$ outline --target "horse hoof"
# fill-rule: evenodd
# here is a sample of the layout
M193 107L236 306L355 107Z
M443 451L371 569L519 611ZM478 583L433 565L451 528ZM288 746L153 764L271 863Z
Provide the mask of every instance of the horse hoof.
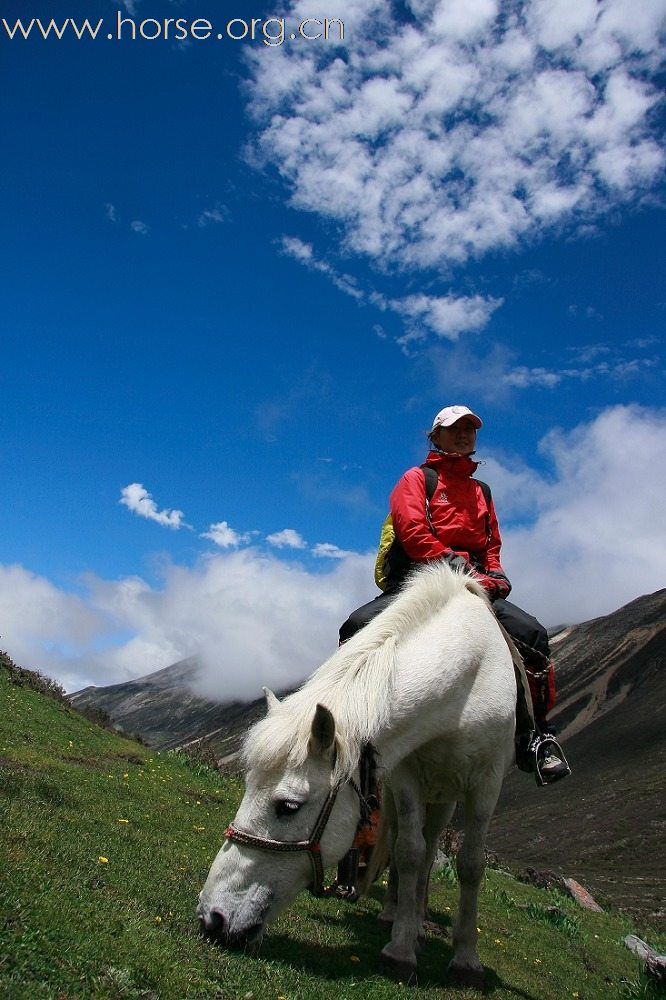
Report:
M380 968L382 972L392 979L400 982L406 985L417 986L417 969L416 964L394 958L390 955L380 952Z
M478 968L459 966L455 965L451 963L448 968L448 972L452 981L458 986L479 990L485 989L485 973L483 968Z

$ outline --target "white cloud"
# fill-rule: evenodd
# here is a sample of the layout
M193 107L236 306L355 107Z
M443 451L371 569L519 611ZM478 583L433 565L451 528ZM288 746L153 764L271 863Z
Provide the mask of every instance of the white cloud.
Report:
M151 495L141 483L132 483L122 489L120 503L138 515L162 525L176 530L184 526L183 512L176 509L165 509L160 511Z
M486 457L481 448L478 456L483 458L483 464L477 472L477 477L490 485L495 506L501 517L504 535L508 524L512 521L529 519L534 520L547 501L548 493L548 479L514 457L495 453L490 457Z
M341 549L334 544L325 542L323 543L318 543L313 547L312 552L314 556L319 558L340 559L345 559L353 555L353 553Z
M152 587L138 578L114 581L88 576L84 599L68 594L19 567L0 567L0 613L3 623L3 645L23 665L54 675L72 691L91 683L105 685L132 679L192 655L199 655L203 665L199 691L221 699L259 696L262 683L278 689L300 682L336 648L339 626L353 609L373 597L372 557L352 554L335 562L330 572L314 573L251 548L218 554L200 560L195 567L167 566L160 587Z
M520 6L497 0L410 0L413 18L407 21L388 0L363 0L348 12L345 45L279 46L267 53L248 52L252 72L251 111L258 124L254 161L275 165L290 187L292 204L341 225L346 249L371 257L380 267L447 268L495 250L513 247L551 228L599 216L613 206L634 200L658 180L664 163L651 114L659 95L652 78L659 64L659 24L664 11L660 0L645 0L638 6L619 0L528 0ZM294 18L309 8L304 0L292 0L285 8Z
M79 658L94 643L95 638L106 629L107 621L88 601L74 594L65 592L46 579L35 574L19 565L0 565L0 619L2 623L2 646L18 664L33 669L39 669L66 685L77 683L81 666Z
M271 545L278 548L288 548L301 550L307 548L307 544L301 535L295 529L286 528L279 532L271 534L266 537L266 541Z
M330 263L317 257L314 252L312 244L306 243L297 237L283 236L280 242L280 249L283 254L291 257L311 270L325 275L339 290L353 298L358 302L366 301L366 294L358 288L354 277L348 274L338 272Z
M108 220L115 223L118 221L117 211L115 206L111 203L105 203L105 213Z
M130 227L134 232L141 235L145 235L149 232L149 228L147 224L140 220L135 220L131 222Z
M281 242L281 249L284 254L306 265L310 265L314 259L314 252L312 244L305 242L297 237L283 235Z
M551 371L541 367L517 366L504 375L504 380L507 385L519 388L524 388L532 386L538 386L552 388L560 382L562 377L560 373Z
M542 441L541 450L553 469L548 479L518 468L516 482L498 477L487 475L497 496L500 519L504 503L512 514L508 487L526 488L527 496L533 498L533 523L504 530L504 564L515 588L511 598L548 623L575 622L603 614L639 595L665 586L663 547L655 542L662 535L661 514L666 488L666 412L631 405L608 408L594 420L568 432L554 430Z
M469 398L477 397L487 402L505 402L516 390L529 389L552 390L566 381L586 382L599 379L606 379L618 382L627 381L659 368L660 363L657 357L638 357L625 356L618 350L603 346L583 348L578 352L570 352L566 362L554 363L552 367L519 365L517 353L499 342L486 350L472 350L468 346L457 344L446 350L434 346L419 360L425 377L434 381L440 392L449 393L451 385L464 385ZM606 360L595 360L603 355Z
M494 311L502 305L503 300L479 296L457 296L451 293L445 296L427 295L423 293L390 299L376 291L366 291L360 288L352 276L340 273L328 262L318 258L312 245L303 241L297 237L283 236L280 245L282 253L291 257L311 270L326 275L340 291L351 296L360 304L371 304L384 311L390 311L402 317L407 327L407 333L396 340L403 345L425 338L427 332L433 332L439 337L456 341L462 332L477 332L487 325Z
M450 294L446 296L433 296L422 294L409 295L401 300L391 300L390 307L408 319L411 329L399 342L404 343L417 339L422 339L423 335L417 324L421 323L441 337L454 341L464 332L479 331L487 325L493 312L502 304L502 299L486 298L479 296L457 297Z
M251 537L249 533L240 533L230 527L227 521L221 521L216 523L211 524L207 532L202 533L200 537L213 541L219 547L223 549L234 548L249 541Z
M228 218L228 210L223 206L218 203L211 209L206 209L200 213L197 221L199 228L204 228L211 224L217 224L225 222Z

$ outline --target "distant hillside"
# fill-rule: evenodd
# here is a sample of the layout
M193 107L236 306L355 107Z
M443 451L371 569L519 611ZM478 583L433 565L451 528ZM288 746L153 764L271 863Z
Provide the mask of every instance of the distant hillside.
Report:
M558 869L578 867L599 895L612 899L614 903L664 917L666 894L666 797L664 788L666 771L666 590L636 600L612 614L566 630L553 645L560 688L559 704L554 714L574 774L551 788L539 789L524 775L514 771L506 781L489 836L493 848L509 862L526 867Z
M666 642L666 588L653 594L640 597L611 614L565 629L550 640L557 668L558 702L553 716L563 737L578 733L593 721L612 711L634 697L650 699L652 688L658 703L663 708L663 671Z
M192 657L132 681L104 687L90 686L68 697L74 707L99 709L107 713L120 731L141 736L147 743L162 748L169 748L185 744L206 734L219 733L221 747L224 742L227 731L240 715L242 728L247 726L248 713L253 717L252 706L240 701L216 702L203 698L194 693L193 688L199 667L196 658ZM262 698L256 705L265 704Z

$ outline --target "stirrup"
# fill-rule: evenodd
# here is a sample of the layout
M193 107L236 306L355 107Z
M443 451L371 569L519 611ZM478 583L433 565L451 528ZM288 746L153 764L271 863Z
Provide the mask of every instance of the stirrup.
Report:
M529 773L534 773L537 785L541 787L561 779L571 774L571 769L559 743L552 735L543 735L537 731L533 731L530 735L517 741L516 750L516 764L520 769ZM544 774L542 770L544 763L551 752L561 760L563 767L559 772L551 775Z

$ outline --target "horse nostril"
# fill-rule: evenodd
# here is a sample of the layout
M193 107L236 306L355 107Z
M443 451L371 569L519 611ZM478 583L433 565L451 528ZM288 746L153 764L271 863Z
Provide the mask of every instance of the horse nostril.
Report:
M207 932L217 937L224 937L228 928L228 920L220 909L212 908L209 914L208 920L205 924Z

